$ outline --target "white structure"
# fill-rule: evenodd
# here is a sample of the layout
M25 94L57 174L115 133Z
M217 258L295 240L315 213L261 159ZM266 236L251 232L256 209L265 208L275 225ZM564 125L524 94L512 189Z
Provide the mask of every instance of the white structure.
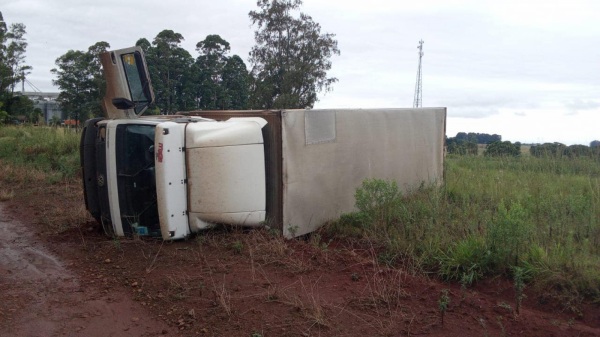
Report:
M57 92L21 92L20 94L29 98L34 102L34 108L38 108L42 110L42 112L45 123L50 123L53 119L58 119L59 122L65 119L65 118L59 104L57 100L59 93Z

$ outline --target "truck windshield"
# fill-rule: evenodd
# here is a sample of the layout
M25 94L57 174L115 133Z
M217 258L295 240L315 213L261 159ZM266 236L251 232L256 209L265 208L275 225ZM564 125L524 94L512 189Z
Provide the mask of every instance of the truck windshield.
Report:
M116 141L116 155L119 202L123 229L126 234L153 235L160 235L160 229L156 198L155 173L154 150L154 125L136 125L127 124L117 126Z

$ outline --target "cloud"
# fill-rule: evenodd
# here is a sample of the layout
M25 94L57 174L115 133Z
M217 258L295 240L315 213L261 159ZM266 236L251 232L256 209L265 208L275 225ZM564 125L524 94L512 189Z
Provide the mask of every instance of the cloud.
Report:
M572 110L578 111L581 110L590 110L600 108L600 100L590 99L576 99L574 100L568 101L564 103L564 106Z
M449 117L459 117L466 118L481 119L489 117L495 115L499 114L499 110L495 108L491 107L486 108L484 107L448 107L448 113Z

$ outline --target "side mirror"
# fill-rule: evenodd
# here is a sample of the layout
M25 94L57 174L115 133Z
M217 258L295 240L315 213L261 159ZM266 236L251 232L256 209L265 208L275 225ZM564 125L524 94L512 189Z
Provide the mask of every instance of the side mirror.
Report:
M121 110L125 110L132 109L135 107L135 103L132 101L128 99L120 97L118 97L112 99L112 103L117 109Z

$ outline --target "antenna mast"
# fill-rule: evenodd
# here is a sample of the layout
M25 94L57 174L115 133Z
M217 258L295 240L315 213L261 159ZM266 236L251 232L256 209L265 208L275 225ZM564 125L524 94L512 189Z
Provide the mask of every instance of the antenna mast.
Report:
M422 107L422 58L424 54L423 51L423 45L424 41L421 39L419 42L419 46L417 47L419 50L419 59L417 77L416 81L414 98L413 105L414 108Z

